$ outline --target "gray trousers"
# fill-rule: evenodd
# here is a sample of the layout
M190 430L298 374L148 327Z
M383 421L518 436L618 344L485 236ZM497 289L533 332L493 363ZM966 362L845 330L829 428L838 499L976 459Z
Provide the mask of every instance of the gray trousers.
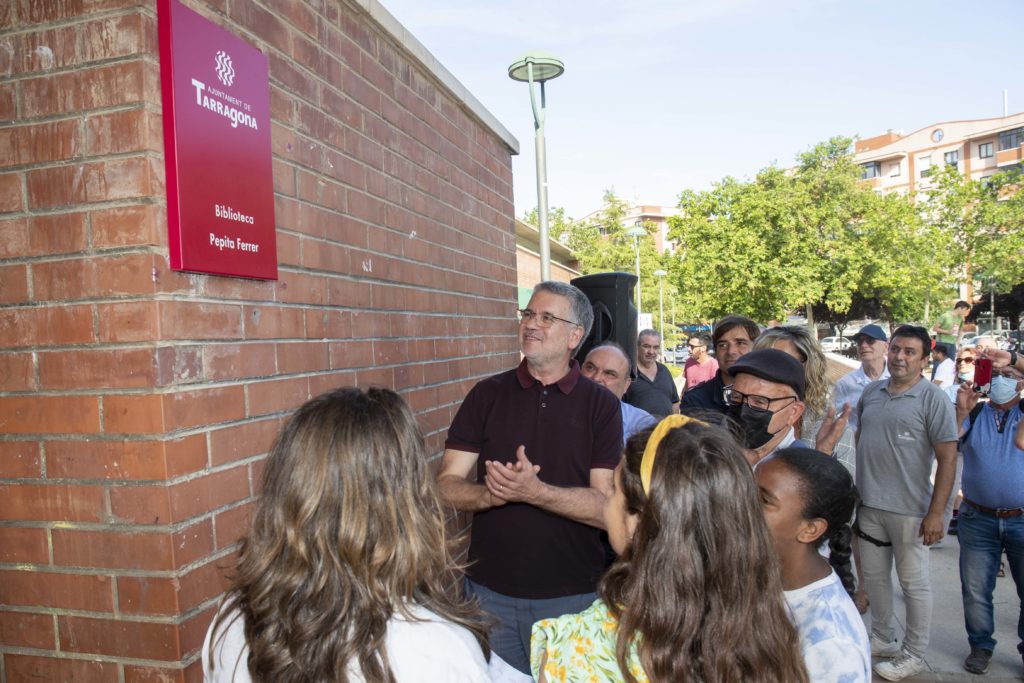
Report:
M879 547L861 538L859 544L864 584L870 603L873 633L886 642L894 639L894 596L891 576L894 562L898 579L905 597L907 630L903 643L903 649L919 657L923 657L929 645L932 608L932 597L929 567L929 549L918 534L922 518L898 514L862 506L858 513L858 525L864 533L876 539L892 543L892 547Z

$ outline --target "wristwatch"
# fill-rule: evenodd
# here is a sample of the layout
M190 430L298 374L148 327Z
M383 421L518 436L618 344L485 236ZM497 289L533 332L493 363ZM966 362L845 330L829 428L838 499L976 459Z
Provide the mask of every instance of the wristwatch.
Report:
M1018 355L1017 351L1012 350L1008 353L1010 353L1010 361L1009 363L1010 367L1016 367L1018 360Z

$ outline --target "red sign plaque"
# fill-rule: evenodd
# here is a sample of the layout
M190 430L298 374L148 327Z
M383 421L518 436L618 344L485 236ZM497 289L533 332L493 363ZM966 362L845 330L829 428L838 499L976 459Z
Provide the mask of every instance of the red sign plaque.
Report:
M170 262L174 269L265 279L277 279L269 93L268 59L262 52L174 0L159 0L158 13L168 207Z

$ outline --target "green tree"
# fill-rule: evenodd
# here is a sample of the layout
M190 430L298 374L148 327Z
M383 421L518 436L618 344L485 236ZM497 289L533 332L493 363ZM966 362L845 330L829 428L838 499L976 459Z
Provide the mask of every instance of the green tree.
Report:
M571 226L575 222L572 218L567 216L564 208L560 207L550 207L548 214L549 234L551 238L564 243ZM535 207L524 214L521 220L528 224L539 228L539 220L538 209Z
M927 202L922 205L922 214L940 241L938 254L942 256L955 283L979 280L995 283L997 291L1005 292L1024 279L1024 193L1020 193L1021 177L1018 170L1006 171L984 179L971 179L960 173L956 166L948 165L938 169L931 177L932 185L927 192Z
M880 196L859 182L860 168L852 159L850 138L835 137L799 155L796 169L763 168L749 183L727 178L706 192L684 191L680 197L681 216L672 219L670 236L679 241L681 258L673 270L691 318L704 320L729 313L741 313L762 321L784 318L789 312L800 310L813 319L813 306L825 306L829 319L844 319L857 299L882 301L890 316L901 317L920 310L928 295L928 284L939 268L929 262L929 233L908 199L897 195Z

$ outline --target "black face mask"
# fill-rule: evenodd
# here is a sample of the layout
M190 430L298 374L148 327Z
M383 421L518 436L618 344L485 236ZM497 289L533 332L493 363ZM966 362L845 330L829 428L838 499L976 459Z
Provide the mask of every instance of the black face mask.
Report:
M748 449L756 449L762 446L773 438L775 434L768 431L768 427L775 413L766 409L753 408L745 403L740 405L730 404L727 411L727 416L735 422L739 429L738 436Z

